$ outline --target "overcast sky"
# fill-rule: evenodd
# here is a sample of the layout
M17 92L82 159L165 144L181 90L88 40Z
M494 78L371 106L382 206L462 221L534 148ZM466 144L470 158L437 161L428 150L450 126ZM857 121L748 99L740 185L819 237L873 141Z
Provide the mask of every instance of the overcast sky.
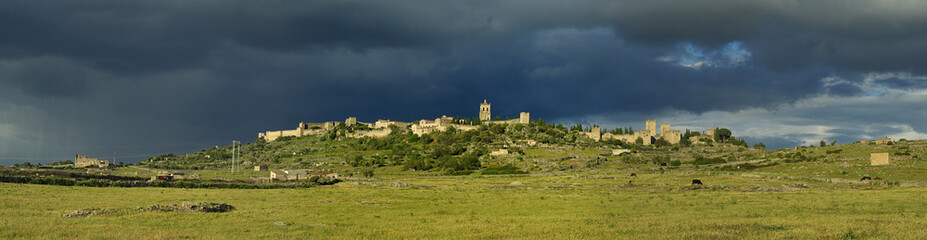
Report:
M188 1L101 1L0 1L0 165L70 160L77 153L108 159L117 151L120 161L131 162L164 153L184 153L237 140L251 143L260 131L296 128L298 122L341 121L350 115L371 123L379 118L406 121L447 116L477 117L479 102L488 98L496 115L514 117L523 110L548 121L642 128L647 118L670 123L678 130L729 127L734 135L775 148L814 144L822 140L844 142L885 137L919 139L927 137L927 0L853 0L791 1L787 0L591 1L534 0L516 1Z

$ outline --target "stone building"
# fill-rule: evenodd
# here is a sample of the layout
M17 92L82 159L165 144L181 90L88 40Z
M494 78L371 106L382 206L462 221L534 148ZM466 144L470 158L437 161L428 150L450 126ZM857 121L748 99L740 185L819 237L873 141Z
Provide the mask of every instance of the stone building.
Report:
M520 115L519 119L519 123L524 124L529 124L530 122L530 113L528 112L521 112Z
M74 163L74 167L77 168L81 168L89 166L97 166L101 168L105 168L109 166L109 164L108 160L102 160L95 158L89 158L87 157L83 154L76 154L75 156Z
M356 117L350 117L345 120L346 127L347 126L352 126L358 123Z
M678 144L681 140L682 136L682 132L679 130L673 130L670 128L670 124L666 123L662 123L660 129L661 133L660 135L663 139L671 144Z
M689 139L690 143L695 144L706 144L712 142L714 142L714 136L716 129L706 129L705 133L701 134L697 136L693 136L689 137Z
M387 128L391 125L394 125L401 128L405 128L411 125L412 123L397 121L386 120L378 119L374 124L374 128Z
M451 127L463 131L473 130L478 128L478 126L472 125L454 124L454 117L448 117L445 115L432 121L432 120L421 119L417 124L412 124L411 127L412 133L420 136L424 134L430 133L436 131L444 131Z
M268 171L268 167L265 165L255 165L254 167L254 171Z
M491 120L491 104L486 101L488 100L484 99L483 103L480 104L479 119L482 121L486 121Z
M584 132L588 137L596 141L601 141L602 139L602 135L601 130L599 126L593 126L590 130L589 132Z
M657 139L662 139L671 144L678 144L681 140L681 130L674 130L670 129L670 124L666 123L661 124L661 131L658 135L656 128L656 120L647 120L645 123L645 129L642 131L638 131L631 134L619 134L607 133L601 134L599 127L593 127L592 131L586 133L587 136L597 141L615 139L628 143L635 143L638 138L642 140L642 145L650 145L656 142Z
M651 136L653 136L657 135L656 128L656 120L648 120L645 122L646 126L645 131L649 132L650 137Z
M269 131L258 133L258 138L262 138L268 141L273 141L281 137L298 137L310 135L321 135L329 132L343 122L332 121L327 122L317 123L310 123L300 122L297 129L291 130ZM351 126L359 124L366 125L371 128L374 128L376 124L372 123L365 123L357 121L356 117L347 117L343 123L347 126ZM377 136L382 135L381 133L368 134Z
M279 170L273 170L271 171L270 172L270 176L269 176L271 180L280 180L284 181L287 180L286 176L286 172Z
M285 181L294 180L308 180L313 177L317 176L321 178L335 179L340 177L338 173L332 172L319 172L315 171L309 172L301 170L274 170L270 172L270 176L269 176L271 180Z

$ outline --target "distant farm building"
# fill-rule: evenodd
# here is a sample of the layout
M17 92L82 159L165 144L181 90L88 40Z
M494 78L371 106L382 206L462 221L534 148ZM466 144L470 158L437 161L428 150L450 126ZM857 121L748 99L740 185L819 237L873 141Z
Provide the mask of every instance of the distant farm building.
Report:
M310 178L318 176L318 177L323 178L331 179L335 179L339 178L339 174L338 173L330 172L307 172L307 176Z
M272 170L274 171L270 171L270 179L273 180L281 180L283 181L287 180L286 176L286 172L279 170Z
M340 177L338 173L330 172L309 172L301 170L274 170L270 172L270 179L273 180L283 181L294 180L308 180L313 177L326 178L331 179L335 179Z
M268 167L265 165L258 165L254 166L254 171L268 171Z
M170 181L174 180L174 176L173 176L169 174L159 174L155 176L152 176L150 180L153 181Z
M89 166L97 166L101 168L105 168L109 166L109 164L108 160L102 160L95 158L89 158L82 154L76 154L75 156L74 163L74 167L77 168L83 168Z
M885 165L889 165L891 164L890 155L889 153L871 153L871 165L874 166Z

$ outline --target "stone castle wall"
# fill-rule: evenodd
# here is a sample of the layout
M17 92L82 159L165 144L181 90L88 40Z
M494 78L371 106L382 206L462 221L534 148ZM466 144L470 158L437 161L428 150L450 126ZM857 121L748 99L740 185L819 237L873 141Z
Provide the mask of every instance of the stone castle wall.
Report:
M102 160L95 158L89 158L82 154L76 154L75 156L74 163L74 167L79 168L81 168L89 166L98 166L102 168L108 167L110 165L109 164L108 160Z

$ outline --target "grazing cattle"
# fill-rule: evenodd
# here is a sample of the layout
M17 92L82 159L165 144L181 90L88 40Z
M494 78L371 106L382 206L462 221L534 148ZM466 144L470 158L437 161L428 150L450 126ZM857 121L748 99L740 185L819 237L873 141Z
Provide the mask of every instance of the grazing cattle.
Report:
M703 184L700 180L696 179L695 179L693 180L692 181L692 185L703 185Z
M867 176L863 177L860 179L860 181L871 180L871 178Z
M881 177L877 177L873 179L879 181L883 179Z
M637 174L636 173L632 173L631 172L630 177L637 177Z

